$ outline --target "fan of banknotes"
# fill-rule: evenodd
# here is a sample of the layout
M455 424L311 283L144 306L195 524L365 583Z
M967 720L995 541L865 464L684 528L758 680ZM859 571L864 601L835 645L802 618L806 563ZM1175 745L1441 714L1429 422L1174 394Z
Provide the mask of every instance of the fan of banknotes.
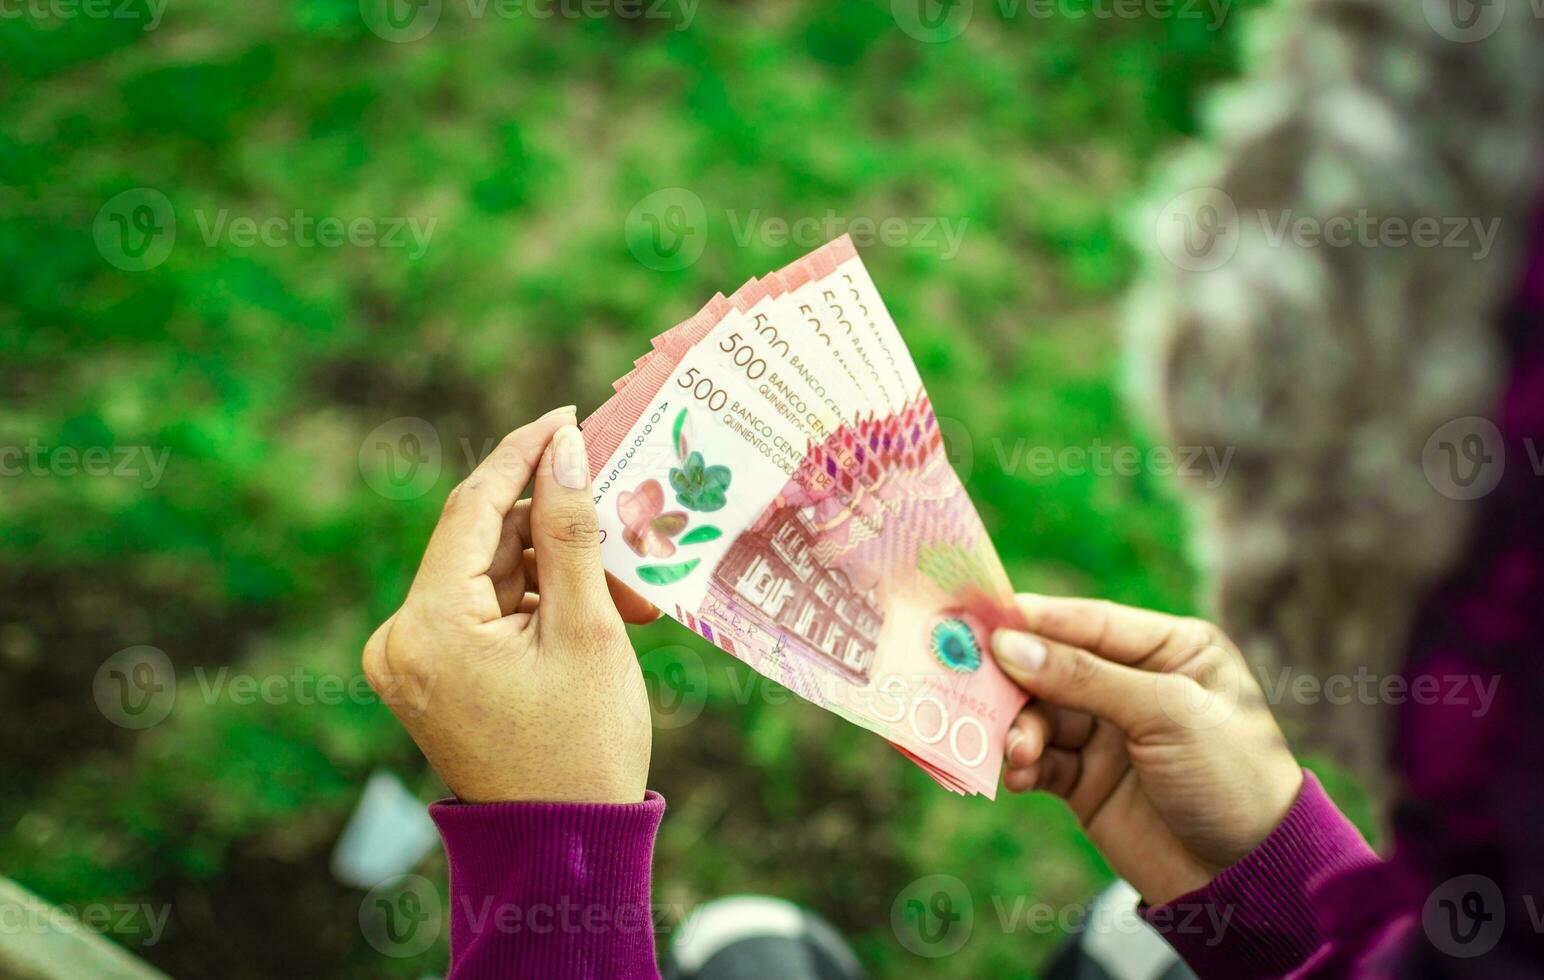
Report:
M967 494L947 460L936 417L905 343L848 237L843 236L783 269L713 299L694 316L653 338L652 348L614 385L617 393L584 422L606 569L705 639L804 698L884 737L942 785L956 792L995 797L1005 735L1026 696L996 666L988 644L995 628L1020 625L1006 573Z

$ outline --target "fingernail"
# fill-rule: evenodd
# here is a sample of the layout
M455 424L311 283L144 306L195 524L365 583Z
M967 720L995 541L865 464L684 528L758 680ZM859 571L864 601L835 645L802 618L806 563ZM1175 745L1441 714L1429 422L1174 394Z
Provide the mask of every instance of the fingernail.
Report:
M553 409L543 415L539 421L561 414L576 415L577 408L574 404Z
M994 635L994 650L1001 659L1025 671L1036 671L1042 667L1046 659L1047 649L1041 641L1025 633L999 629Z
M566 488L580 490L585 489L589 483L588 462L582 435L577 426L567 425L557 431L554 437L553 452L553 466L554 476L558 483Z

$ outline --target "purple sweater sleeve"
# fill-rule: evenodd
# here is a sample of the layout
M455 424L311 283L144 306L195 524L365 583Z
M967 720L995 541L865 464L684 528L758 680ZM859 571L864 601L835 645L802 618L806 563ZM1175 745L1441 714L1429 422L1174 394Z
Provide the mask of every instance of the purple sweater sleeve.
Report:
M662 797L650 791L643 802L627 805L534 803L461 804L447 799L429 807L444 842L450 867L451 967L448 980L473 980L519 978L620 978L626 980L657 977L650 896L652 847L666 805Z
M1316 915L1313 891L1319 883L1380 861L1349 821L1336 809L1315 777L1306 771L1300 795L1279 827L1240 862L1224 870L1206 886L1163 905L1143 909L1140 914L1164 936L1202 980L1293 976L1335 953Z

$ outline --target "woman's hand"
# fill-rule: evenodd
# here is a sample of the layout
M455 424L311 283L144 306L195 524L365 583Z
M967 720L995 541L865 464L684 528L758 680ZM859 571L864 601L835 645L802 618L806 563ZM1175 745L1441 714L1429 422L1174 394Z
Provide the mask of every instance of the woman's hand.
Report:
M649 622L659 614L652 605L609 578L603 570L584 445L571 408L559 409L513 432L451 493L405 601L373 634L363 652L363 670L455 795L464 802L527 801L640 802L644 797L651 747L651 721L642 675L623 622ZM518 500L534 473L532 500Z
M1302 774L1239 650L1211 624L1092 600L1023 595L1018 600L1030 632L998 631L993 642L999 666L1035 697L1015 721L1007 739L1005 784L1010 791L1044 790L1065 798L1112 868L1133 884L1150 904L1161 904L1206 884L1220 871L1244 857L1281 823L1302 786Z

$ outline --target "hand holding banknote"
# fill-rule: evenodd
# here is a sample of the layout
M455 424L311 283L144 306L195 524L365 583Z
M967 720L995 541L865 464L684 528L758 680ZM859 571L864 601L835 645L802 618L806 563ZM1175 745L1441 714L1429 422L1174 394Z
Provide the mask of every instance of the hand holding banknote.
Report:
M1279 825L1298 795L1303 776L1238 648L1209 623L1094 600L1020 596L1026 631L999 630L993 642L1003 669L1036 698L1017 718L1007 740L1005 786L1011 791L1044 790L1065 799L1107 861L1152 904L1161 904L1202 886L1250 852Z
M601 564L583 442L571 408L558 410L511 433L449 497L403 606L375 631L362 654L365 674L457 797L467 803L511 801L638 802L644 798L652 739L644 682L623 622L649 622L659 614L651 605L606 576ZM534 475L531 500L518 499Z

